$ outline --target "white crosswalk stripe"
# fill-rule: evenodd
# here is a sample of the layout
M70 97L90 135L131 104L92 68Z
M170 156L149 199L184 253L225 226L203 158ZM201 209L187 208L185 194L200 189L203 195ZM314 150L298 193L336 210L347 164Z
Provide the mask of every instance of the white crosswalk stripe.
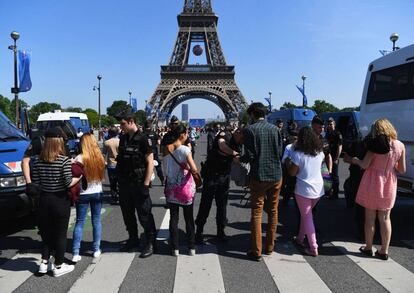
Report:
M391 259L390 258L386 261L373 258L359 256L359 250L360 244L348 242L338 242L331 242L360 267L385 288L391 292L413 292L414 284L414 274Z
M170 215L170 211L168 208L167 210L164 217L160 227L157 234L157 240L162 241L168 240L169 236L169 227Z
M173 293L188 293L199 292L224 293L225 291L219 258L216 247L213 245L203 245L197 252L196 256L191 256L179 255L177 262Z
M17 288L23 283L37 271L40 260L40 254L36 254L30 253L24 254L18 253L11 259L1 266L0 271L0 292L12 292Z
M307 262L303 256L299 254L293 244L289 242L280 243L280 241L276 247L277 251L270 256L264 256L264 261L274 280L274 281L280 292L284 293L291 292L332 292L323 281Z
M75 283L69 292L74 293L94 292L98 287L100 292L109 293L118 291L124 279L135 256L135 253L104 253L97 261L90 264L80 278Z

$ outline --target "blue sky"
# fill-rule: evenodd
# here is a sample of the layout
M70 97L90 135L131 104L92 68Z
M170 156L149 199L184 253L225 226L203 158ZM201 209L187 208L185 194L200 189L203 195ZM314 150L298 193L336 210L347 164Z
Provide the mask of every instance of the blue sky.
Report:
M310 104L316 99L324 99L340 107L359 105L368 62L380 56L378 49L391 49L390 34L396 31L401 36L398 45L402 47L414 43L414 16L414 0L295 0L287 1L265 0L213 0L213 9L220 18L218 27L220 39L228 64L236 66L236 80L247 101L263 101L269 91L273 92L273 104L278 107L286 100L300 105L301 97L294 84L301 84L300 75L307 74L307 93ZM0 94L11 97L10 90L12 83L12 53L6 48L12 43L9 35L12 30L17 30L22 34L17 46L32 51L32 76L33 88L30 92L20 94L31 105L42 101L57 102L64 106L97 107L97 93L91 90L96 83L96 74L102 74L102 111L116 99L128 99L128 90L132 91L141 108L152 94L160 80L160 65L168 63L178 30L176 15L181 12L184 0L153 0L149 1L125 0L114 1L104 0L76 0L66 1L44 0L22 0L18 1L0 1ZM190 117L196 118L213 117L222 113L215 105L206 101L194 100L190 103Z

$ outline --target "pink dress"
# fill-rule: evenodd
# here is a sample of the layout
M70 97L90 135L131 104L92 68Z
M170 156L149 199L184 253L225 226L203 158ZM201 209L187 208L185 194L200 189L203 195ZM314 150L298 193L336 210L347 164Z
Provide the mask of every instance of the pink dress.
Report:
M356 202L366 208L376 210L387 210L393 208L395 202L397 191L397 179L395 167L402 154L403 144L397 140L390 141L390 152L387 154L374 154L371 163L364 173L357 193Z

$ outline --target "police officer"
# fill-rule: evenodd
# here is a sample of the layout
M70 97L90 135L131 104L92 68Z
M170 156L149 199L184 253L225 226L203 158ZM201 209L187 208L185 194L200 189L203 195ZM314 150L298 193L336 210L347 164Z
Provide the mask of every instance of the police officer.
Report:
M336 128L336 123L333 117L329 117L328 122L326 136L329 146L329 150L332 157L332 171L331 175L333 183L332 189L330 192L329 197L332 199L337 199L339 192L339 177L338 173L339 163L339 158L342 152L342 147L343 141L342 134Z
M137 211L139 220L144 229L147 242L145 247L140 256L142 259L151 256L154 251L156 229L154 219L151 211L152 204L149 192L149 188L151 177L153 170L153 152L146 135L139 132L134 116L130 112L126 112L118 116L123 134L120 139L119 150L116 169L119 177L119 200L121 209L129 238L121 250L125 252L139 245L138 230L135 213Z
M239 153L234 149L237 149L235 141L232 138L231 132L227 130L222 130L215 137L211 151L207 154L207 159L205 164L206 172L204 176L203 188L201 197L201 201L197 217L195 222L197 226L196 237L196 244L203 244L203 229L210 212L213 199L215 199L217 208L216 225L217 223L217 236L219 241L226 241L227 239L224 231L227 221L226 212L230 179L231 164L233 159Z
M144 124L144 132L147 136L148 138L148 142L150 145L152 149L154 158L158 163L155 168L156 170L157 176L158 176L160 180L162 185L164 185L164 177L161 163L159 157L159 152L158 148L160 145L160 138L151 128L151 123L147 121Z

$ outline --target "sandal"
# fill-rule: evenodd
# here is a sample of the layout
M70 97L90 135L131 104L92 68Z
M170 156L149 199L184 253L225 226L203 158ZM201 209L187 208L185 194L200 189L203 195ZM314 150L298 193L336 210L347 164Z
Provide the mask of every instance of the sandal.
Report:
M373 256L373 252L371 248L371 250L366 249L366 247L365 246L361 246L359 249L360 252L367 256L373 257L371 256Z
M375 256L380 259L383 260L388 260L388 254L385 254L381 253L377 250L375 253Z

